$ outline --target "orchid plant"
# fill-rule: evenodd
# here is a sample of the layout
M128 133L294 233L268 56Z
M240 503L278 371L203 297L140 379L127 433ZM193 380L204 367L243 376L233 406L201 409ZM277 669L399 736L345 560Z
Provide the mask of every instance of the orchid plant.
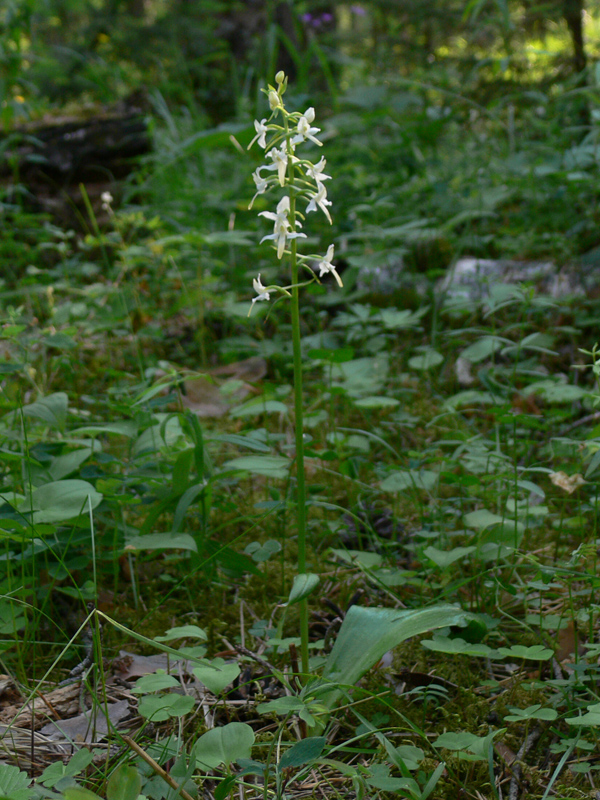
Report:
M325 174L326 161L323 156L316 164L297 155L297 148L309 141L321 147L322 143L316 136L321 130L313 125L316 111L310 106L304 113L287 111L282 99L287 87L287 78L281 70L275 77L276 85L265 89L272 115L254 123L256 133L248 148L257 143L265 152L268 163L258 167L253 174L256 192L249 206L251 209L257 197L274 188L284 190L275 211L263 211L258 214L273 222L273 232L263 237L261 242L272 240L278 259L289 259L291 282L288 286L262 285L260 273L253 281L254 296L249 314L257 301L270 301L273 293L290 298L291 304L295 413L295 430L297 485L296 515L298 538L298 579L295 585L313 583L302 579L306 574L306 497L304 463L303 401L299 293L300 287L331 274L341 287L342 282L333 263L334 245L330 244L325 255L301 254L297 251L298 240L307 236L301 231L306 215L321 210L331 224L330 206L325 183L332 176ZM305 595L300 600L300 628L302 673L308 673L308 607ZM301 282L299 276L300 266L308 273L306 281ZM302 213L298 207L304 200L307 204Z

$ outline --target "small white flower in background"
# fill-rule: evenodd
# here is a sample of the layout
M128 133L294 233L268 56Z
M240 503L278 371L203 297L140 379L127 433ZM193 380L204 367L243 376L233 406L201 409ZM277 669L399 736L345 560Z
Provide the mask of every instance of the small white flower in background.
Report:
M333 244L328 247L326 255L322 260L318 262L316 266L320 271L320 278L329 273L333 274L339 286L343 286L342 280L336 270L336 267L331 263L334 255L334 246Z
M317 183L317 192L313 194L311 199L306 209L306 213L317 210L317 206L321 209L326 216L331 225L332 221L328 208L326 207L332 205L331 201L327 200L327 191L325 186L321 183Z
M288 161L288 157L283 145L281 150L274 148L269 151L268 155L273 160L274 164L264 167L268 170L278 170L278 178L280 186L284 187Z
M110 192L106 191L101 194L101 206L103 210L107 211L111 211L111 205L113 201L113 198Z
M307 139L309 139L321 147L323 145L319 140L315 138L314 134L319 133L321 129L314 127L310 127L315 118L315 112L313 107L310 107L300 118L297 125L297 135L293 137L291 141L293 145L299 144Z
M288 196L284 196L278 204L276 213L265 211L259 213L259 216L263 216L274 221L274 230L273 234L267 235L261 239L261 243L266 240L273 240L277 246L277 254L278 258L282 258L287 240L297 238L306 238L305 234L295 232L291 232L291 224L287 216L290 210L290 202ZM300 223L295 223L300 227Z
M331 176L323 173L323 171L326 165L326 159L322 156L320 160L317 164L309 165L306 169L306 174L311 178L318 184L327 179L331 179Z
M252 299L252 308L255 302L263 300L268 301L270 300L270 294L262 284L260 278L260 272L257 278L253 279L253 289L258 295Z
M266 124L267 120L263 118L260 122L257 120L254 121L254 126L257 133L248 146L249 150L257 140L259 146L264 149L266 146L266 135L268 131L268 127Z

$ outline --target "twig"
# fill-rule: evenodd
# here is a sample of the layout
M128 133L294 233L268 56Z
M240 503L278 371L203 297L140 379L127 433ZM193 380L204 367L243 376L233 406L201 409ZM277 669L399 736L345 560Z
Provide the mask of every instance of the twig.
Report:
M565 435L574 429L578 427L597 420L600 419L600 412L596 412L585 416L563 428L560 435Z
M541 727L536 727L527 737L523 743L516 756L514 762L514 767L511 767L513 773L509 788L508 796L508 800L515 800L519 797L521 776L522 776L522 761L528 752L538 740L541 734Z
M126 735L122 735L122 738L130 748L146 762L158 776L162 778L171 788L178 792L183 800L194 800L194 798L182 787L147 753L131 738Z

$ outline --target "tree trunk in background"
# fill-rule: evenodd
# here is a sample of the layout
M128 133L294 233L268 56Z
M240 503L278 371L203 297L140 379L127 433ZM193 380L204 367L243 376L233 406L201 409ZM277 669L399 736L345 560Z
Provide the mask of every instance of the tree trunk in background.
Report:
M580 73L586 68L587 60L585 49L583 31L584 0L563 0L563 16L566 22L571 36L573 47L573 61L576 72Z

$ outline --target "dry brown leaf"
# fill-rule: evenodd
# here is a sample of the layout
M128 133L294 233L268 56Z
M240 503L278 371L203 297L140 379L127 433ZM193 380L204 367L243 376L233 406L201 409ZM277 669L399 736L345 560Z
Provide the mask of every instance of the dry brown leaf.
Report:
M240 380L251 383L256 382L264 378L267 372L267 364L264 358L258 357L251 357L247 359L213 369L210 371L212 375L217 376L225 375Z
M260 381L267 373L267 365L265 359L258 357L252 357L247 359L210 370L210 375L189 375L185 381L185 393L182 399L183 405L194 413L201 417L219 417L224 415L231 406L239 403L256 390L250 384Z
M108 711L108 718L112 727L116 727L124 719L130 715L129 704L127 700L120 700L105 706L100 706L89 710L68 719L55 720L47 724L41 729L41 733L54 742L68 741L80 743L91 743L104 737L108 732L108 725L105 713L105 707Z
M587 483L584 479L581 474L568 475L563 471L559 471L550 474L550 479L552 483L570 494L572 494L579 487Z

